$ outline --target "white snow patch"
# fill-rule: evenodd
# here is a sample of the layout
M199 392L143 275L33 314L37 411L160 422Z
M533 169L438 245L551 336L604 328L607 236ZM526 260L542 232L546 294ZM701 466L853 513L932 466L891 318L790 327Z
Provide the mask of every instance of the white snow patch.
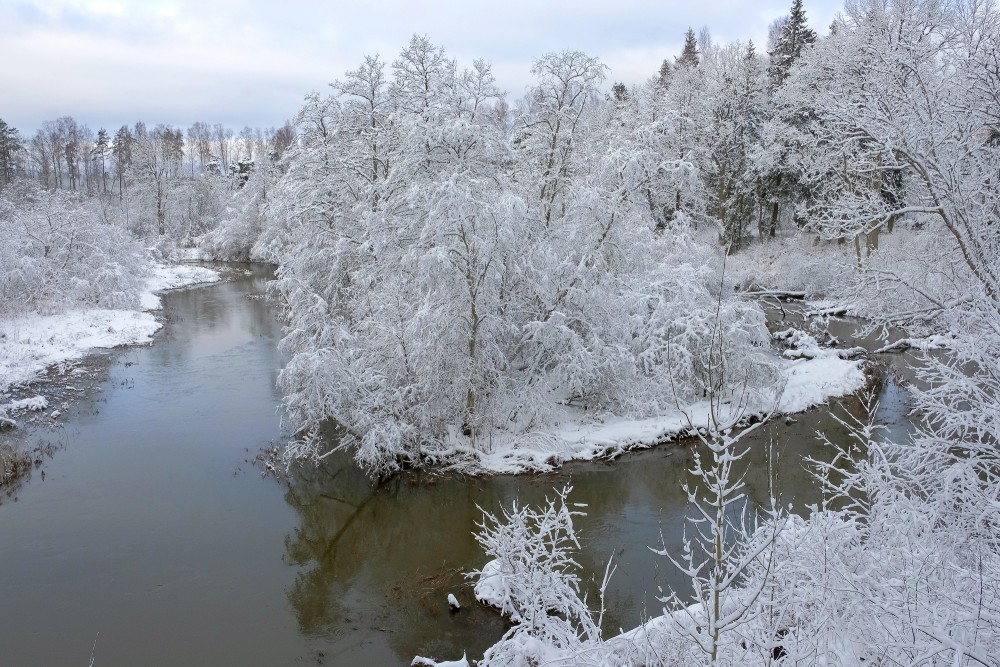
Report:
M0 405L0 413L5 413L8 415L15 415L21 412L28 411L40 411L48 408L48 400L43 396L38 395L33 397L17 400L10 402L5 405Z
M106 348L150 342L161 325L150 312L108 309L74 309L58 314L45 316L34 314L0 320L0 394L14 386L30 383L51 365L82 358L93 348ZM146 310L158 309L161 301L153 292L219 281L219 273L203 267L154 265L142 298L142 307Z
M436 661L432 659L420 656L416 656L411 663L411 667L470 667L465 653L463 653L463 657L459 660L451 661Z
M785 386L779 404L778 413L791 413L800 412L814 406L823 404L830 398L848 395L860 390L866 384L860 361L841 359L833 356L810 359L803 359L791 362L784 368Z
M498 432L488 447L476 446L455 439L450 450L440 454L442 460L455 468L471 474L514 474L531 471L549 471L566 462L616 456L630 450L646 448L689 433L692 427L701 428L708 425L709 404L700 402L688 407L655 417L635 419L612 417L596 419L579 410L566 408L559 426L519 436ZM778 360L784 376L784 387L777 404L776 414L784 414L799 412L824 403L831 398L853 394L865 385L865 377L860 361L826 356L812 359ZM767 414L774 405L773 398L745 410L746 416ZM477 599L481 599L477 586Z
M219 272L203 267L187 265L171 265L155 264L146 282L145 291L141 296L143 310L157 310L162 307L161 300L155 293L168 290L181 288L199 284L218 282L221 278Z
M82 309L49 316L32 315L0 320L0 392L6 392L10 387L31 382L49 366L69 360L83 358L92 348L108 348L122 345L149 342L154 334L161 326L151 314L133 311L102 309Z
M485 604L500 608L508 596L507 591L506 580L499 560L495 559L486 563L480 572L479 578L474 588L475 599Z

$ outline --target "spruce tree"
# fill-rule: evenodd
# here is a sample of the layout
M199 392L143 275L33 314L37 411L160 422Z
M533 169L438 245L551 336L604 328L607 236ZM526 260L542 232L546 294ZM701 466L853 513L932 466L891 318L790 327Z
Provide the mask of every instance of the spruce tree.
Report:
M787 77L792 64L799 58L804 48L814 43L817 39L817 34L807 24L802 0L793 0L790 14L782 27L775 44L774 48L770 53L770 65L768 73L773 87L781 85Z
M109 152L111 144L109 134L105 128L100 128L97 135L97 140L93 150L94 157L100 159L101 169L102 191L107 193L106 159Z
M670 82L672 75L672 69L668 60L664 59L658 72L656 80L656 84L662 91L669 87Z
M17 129L9 125L0 118L0 185L6 185L12 180L16 172L17 162L17 155L23 148L23 142Z
M693 67L697 67L699 63L699 54L697 46L697 40L693 29L689 27L685 34L685 41L681 56L675 60L677 67L682 67L686 66Z

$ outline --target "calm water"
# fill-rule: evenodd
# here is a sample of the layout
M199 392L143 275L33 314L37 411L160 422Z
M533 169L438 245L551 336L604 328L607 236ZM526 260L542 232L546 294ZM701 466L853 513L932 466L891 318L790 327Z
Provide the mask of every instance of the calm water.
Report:
M101 389L74 403L59 429L34 428L30 437L57 444L56 454L15 494L0 506L0 666L88 665L93 652L96 666L408 664L415 654L449 658L479 654L505 630L495 614L476 605L465 572L486 562L472 535L482 507L495 512L501 503L538 501L554 487L573 484L573 501L588 503L588 515L577 520L585 571L601 573L612 554L619 568L609 587L607 629L627 628L660 611L657 587L683 586L669 562L648 550L663 540L676 549L683 524L685 497L681 489L691 450L670 446L627 456L614 463L570 464L556 474L482 479L412 474L375 487L343 457L318 470L300 472L286 483L263 478L248 460L283 436L274 381L282 360L275 350L281 329L262 294L268 275L259 270L232 282L170 294L164 299L167 324L153 346L111 353L96 366ZM803 456L829 457L815 436L818 429L839 440L843 429L823 410L816 410L758 432L747 482L752 501L766 499L768 450L776 456L775 476L784 499L803 507L821 498L802 462ZM890 381L883 392L879 419L898 430L905 429L905 394ZM466 606L459 614L449 614L445 600L453 591Z

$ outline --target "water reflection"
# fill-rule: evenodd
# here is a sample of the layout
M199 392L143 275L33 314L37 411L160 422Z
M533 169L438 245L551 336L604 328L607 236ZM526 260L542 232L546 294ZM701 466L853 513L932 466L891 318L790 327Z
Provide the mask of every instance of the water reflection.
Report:
M281 333L271 305L258 297L270 275L262 269L230 283L168 295L167 322L155 345L111 353L93 381L101 386L64 413L62 429L35 434L64 445L46 466L47 480L34 479L18 491L19 501L0 504L0 627L0 663L19 665L75 664L86 660L99 633L95 664L103 666L202 664L287 665L407 664L415 654L448 657L477 654L501 636L505 625L494 613L475 604L465 573L486 561L472 534L484 508L494 512L514 499L537 505L555 486L574 485L573 500L589 504L588 515L577 520L583 571L600 574L612 554L620 567L609 588L606 631L633 626L646 614L659 614L658 587L683 587L672 565L648 549L663 540L677 550L687 509L682 486L692 459L690 445L669 445L607 463L568 464L556 474L478 479L411 473L376 487L345 456L333 457L321 468L299 470L282 486L237 470L262 447L282 438L274 380L283 360L274 348ZM773 422L754 435L749 456L748 497L754 504L767 501L769 444L775 442L778 493L800 509L821 499L821 491L803 466L803 457L831 457L815 436L816 430L843 442L843 428L822 409L796 416L796 423ZM882 393L879 420L905 430L905 395L891 382ZM455 593L465 606L457 615L447 612L447 593Z
M299 525L286 538L287 560L301 568L287 596L303 635L326 638L339 648L356 647L367 637L387 647L402 662L416 654L457 657L464 649L474 656L499 638L505 627L494 614L472 603L472 587L461 573L484 564L486 558L471 534L482 517L479 506L493 512L517 498L522 503L538 503L557 486L573 485L572 501L588 504L587 515L575 521L583 545L579 560L584 572L600 576L612 555L619 568L608 589L605 631L612 632L638 624L646 616L659 614L662 606L657 600L661 588L687 592L686 582L666 559L653 554L649 547L663 543L678 555L689 506L683 488L692 460L692 443L683 443L628 455L616 461L570 464L555 474L484 478L408 473L378 487L365 477L343 453L333 456L320 468L298 469L287 483L286 499L298 515ZM846 429L825 410L818 409L765 425L747 440L747 502L767 505L773 478L779 501L801 512L822 501L822 491L803 460L830 460L835 452L818 440L817 431L836 443L846 443ZM449 614L445 600L451 591L466 605L459 614ZM856 398L837 400L835 410L863 412ZM598 581L589 580L586 589L596 597Z

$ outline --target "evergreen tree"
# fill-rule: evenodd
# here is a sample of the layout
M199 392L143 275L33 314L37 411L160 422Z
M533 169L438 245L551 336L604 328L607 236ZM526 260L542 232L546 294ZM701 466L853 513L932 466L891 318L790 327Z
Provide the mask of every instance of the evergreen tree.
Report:
M792 65L800 56L804 48L816 42L817 38L815 31L808 27L802 0L793 0L790 14L783 24L775 42L774 49L769 53L771 62L768 74L774 87L779 86L785 80Z
M102 191L107 193L106 158L110 149L110 137L106 129L100 128L97 135L97 140L93 152L94 158L100 160L101 169Z
M699 53L696 36L692 28L689 27L685 34L685 41L681 56L675 60L677 67L697 67L699 63Z
M0 185L10 184L17 170L17 156L24 146L18 130L0 119Z
M621 82L616 82L612 87L613 100L617 103L627 102L629 98L629 93L625 84Z
M664 59L660 67L655 81L658 88L664 90L669 87L672 74L672 69L668 60Z
M120 199L123 198L126 182L125 176L128 169L131 164L132 154L132 145L134 141L134 136L127 125L123 125L116 133L113 146L112 151L116 164L116 170L119 182L119 193Z

